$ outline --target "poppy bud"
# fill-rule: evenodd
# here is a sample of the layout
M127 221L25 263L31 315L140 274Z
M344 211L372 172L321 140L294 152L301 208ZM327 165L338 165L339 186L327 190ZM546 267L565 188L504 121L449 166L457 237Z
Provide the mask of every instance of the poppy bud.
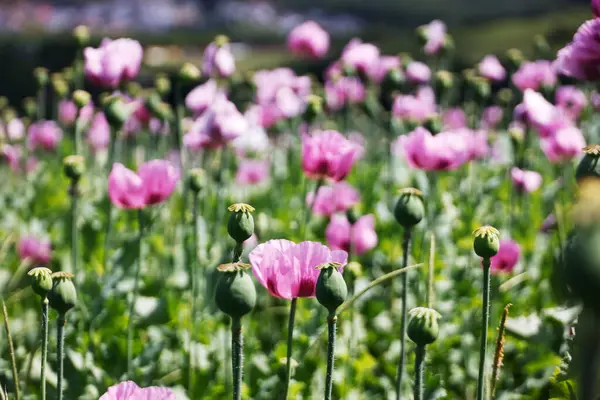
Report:
M38 67L34 69L34 76L37 82L38 86L38 87L42 87L46 85L48 82L49 78L49 74L47 69L43 67Z
M85 171L85 160L83 156L77 155L71 155L64 158L63 163L63 170L66 176L73 181L77 182L81 177Z
M417 189L411 188L404 188L399 191L400 196L396 204L394 211L394 215L398 223L406 229L409 229L420 222L423 218L425 214L425 209L422 197L423 197L423 193Z
M206 186L207 182L207 178L206 173L203 169L197 168L193 168L188 173L188 186L194 193L198 193L203 190Z
M583 150L585 154L579 163L576 170L575 175L577 181L587 178L591 177L600 178L600 145L588 145Z
M63 315L77 304L77 295L75 287L72 281L73 274L66 272L57 272L53 274L52 273L53 287L49 294L49 298L50 306L55 309L58 313Z
M127 106L121 97L117 96L108 96L103 101L105 116L110 125L115 128L120 129L130 116L131 112L130 107Z
M186 62L182 66L179 72L179 76L182 81L189 82L194 82L200 79L201 74L199 68L194 65L190 63Z
M89 29L87 26L83 25L79 25L73 29L73 36L75 39L79 47L82 48L88 45L90 38L90 34Z
M164 97L168 96L168 95L171 91L171 82L167 75L165 74L158 74L155 79L155 85L157 93L161 96Z
M52 271L50 269L43 267L38 267L30 270L28 274L31 278L31 285L34 292L44 299L46 299L53 285L52 275Z
M241 243L250 238L254 232L254 221L251 212L255 211L254 207L242 203L238 203L230 206L228 210L232 212L229 218L227 227L229 235L237 242Z
M407 327L407 334L410 340L411 340L419 346L425 346L434 342L437 340L439 333L439 326L438 321L441 316L438 312L430 308L418 307L409 311L410 318Z
M73 100L75 104L79 109L83 108L89 104L91 100L91 96L89 92L82 90L76 90L73 94Z
M256 290L251 277L244 271L252 266L237 262L237 263L223 264L216 268L222 273L216 287L216 295L215 300L218 307L221 311L233 318L239 318L250 312L256 304Z
M319 303L327 309L330 314L334 314L337 308L345 302L348 292L346 283L342 275L337 269L342 265L338 263L332 262L330 263L326 263L316 267L316 269L320 269L320 273L316 285L316 297Z
M488 259L494 256L498 253L499 247L499 233L497 229L491 226L484 226L477 229L473 232L474 236L474 242L473 247L476 254L484 259Z

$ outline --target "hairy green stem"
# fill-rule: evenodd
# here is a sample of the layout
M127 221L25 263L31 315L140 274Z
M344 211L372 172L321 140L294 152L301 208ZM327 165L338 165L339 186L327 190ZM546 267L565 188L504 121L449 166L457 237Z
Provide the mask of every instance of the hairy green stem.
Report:
M49 302L47 298L43 298L41 306L42 310L41 331L42 340L41 347L41 376L40 378L41 382L40 384L41 400L46 400L46 374L47 356L48 334L48 306Z
M337 317L335 314L330 312L328 319L328 339L327 362L326 382L325 387L325 400L331 400L332 393L333 379L333 375L335 355L336 329Z
M316 198L319 188L323 185L323 180L319 179L316 183L313 190L312 195L311 201L306 203L305 211L304 220L302 228L302 238L306 238L309 223L311 219L312 213L312 206Z
M43 120L45 119L46 107L46 85L41 85L38 90L37 97L38 105L37 112L38 112L37 116L38 120Z
M415 370L414 395L414 400L423 400L423 392L424 370L424 362L425 358L426 350L425 346L417 345L415 353Z
M232 363L233 385L233 400L241 400L243 364L243 339L241 319L240 317L232 318L231 330L232 336Z
M286 376L284 384L283 399L287 400L288 396L291 377L292 362L292 353L293 335L297 302L297 298L293 298L291 302L288 323L287 348L286 371Z
M20 400L21 396L20 397L19 380L13 343L9 325L8 315L5 303L3 297L1 300L2 306L3 316L9 350L12 372L14 383L16 400Z
M66 325L66 315L63 313L59 315L57 322L57 388L57 400L63 400L63 388L64 366L64 342L65 334L64 329Z
M481 339L480 349L479 368L478 377L477 396L477 400L483 400L485 391L484 387L485 383L484 377L485 373L485 363L487 344L488 329L490 309L490 270L491 262L489 258L483 260L483 269L484 273L483 280L483 301L482 316Z
M71 185L69 190L69 194L71 198L71 270L75 277L76 282L80 281L79 277L78 264L79 255L78 252L78 232L77 227L78 205L78 185L76 181L71 181Z
M402 298L401 321L400 339L401 345L400 353L397 370L396 383L396 399L401 400L401 390L405 364L406 352L406 337L407 315L408 311L407 307L408 291L408 274L404 273L402 277ZM411 233L411 229L405 229L402 243L403 253L402 269L406 268L408 263L408 258L410 247Z
M129 304L127 330L127 376L131 378L133 365L132 366L133 354L133 322L135 314L135 304L137 300L140 276L143 259L143 245L144 223L142 209L138 210L138 227L139 231L138 238L138 260L137 260L134 278L134 286L132 296Z
M430 237L430 249L428 271L428 279L427 302L427 308L433 308L434 298L434 292L435 270L435 234L431 232Z
M81 118L81 110L78 111L79 116L76 121L75 123L74 130L74 154L79 155L82 150L81 143L83 131L85 127L85 124Z
M193 339L196 328L196 308L198 285L197 268L199 267L198 248L198 239L199 235L197 223L198 215L198 194L194 192L192 212L193 216L193 248L192 259L189 263L189 275L191 282L190 317L191 316L189 337L190 339L190 345L188 355L188 392L192 395L194 386L193 361Z
M104 239L103 250L103 271L106 275L109 265L108 260L109 259L108 255L110 242L110 236L112 228L112 210L113 208L112 203L109 199L107 202L105 213L107 219ZM115 159L116 148L116 144L118 136L118 129L111 126L110 129L110 141L108 154L107 167L107 174L109 174Z

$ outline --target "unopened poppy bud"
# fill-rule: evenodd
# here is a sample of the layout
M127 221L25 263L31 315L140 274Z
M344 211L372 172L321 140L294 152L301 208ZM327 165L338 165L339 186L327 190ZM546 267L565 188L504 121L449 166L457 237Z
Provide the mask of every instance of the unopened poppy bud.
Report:
M165 97L171 92L171 82L167 75L165 74L158 74L155 79L155 84L156 90L160 96Z
M46 85L48 83L49 79L49 74L47 69L43 67L38 67L34 69L34 76L38 85L38 87L42 87Z
M50 306L55 309L58 313L63 315L77 304L77 293L74 285L72 281L73 274L66 272L57 272L52 275L53 285L52 289L49 293L49 298Z
M250 312L256 306L256 290L252 278L244 271L252 266L238 262L237 263L223 264L216 268L222 273L216 287L215 300L218 307L221 311L233 318L239 318Z
M552 53L552 50L546 39L543 35L534 35L534 46L536 53L541 57L543 57L547 56Z
M423 201L423 193L417 189L413 188L404 188L399 191L400 196L396 204L394 211L394 215L398 223L406 229L409 229L416 225L424 218L425 212L425 207Z
M153 91L148 91L145 95L144 103L147 109L154 115L158 117L159 112L159 108L162 101L161 97L157 92Z
M311 124L315 122L319 116L323 115L323 99L316 95L310 95L307 100L307 103L303 118L307 123Z
M496 96L500 105L505 106L509 105L512 101L514 95L512 90L509 88L503 88L498 91Z
M110 125L118 129L120 129L127 120L131 114L131 110L129 106L125 103L121 97L114 95L113 96L109 96L103 100L105 116Z
M53 287L52 272L51 270L45 267L37 267L30 270L28 274L31 278L31 286L33 291L37 294L43 299L47 298L48 294Z
M407 327L407 337L419 346L426 346L436 341L439 335L439 326L438 321L442 316L436 311L430 308L418 307L409 311L410 318Z
M480 77L474 77L470 82L476 94L476 98L480 101L484 101L490 98L491 92L491 87L489 82L487 79Z
M576 180L579 181L585 178L593 177L600 178L600 145L590 145L583 148L584 155L577 167L575 174Z
M73 36L75 39L79 47L82 48L88 45L89 44L90 36L89 28L87 26L83 25L79 25L73 29Z
M76 90L73 94L73 100L75 104L79 109L83 108L89 104L91 100L91 95L87 91L81 90Z
M59 73L56 77L54 73L51 82L52 88L59 98L64 99L68 95L69 91L69 87L67 82Z
M2 108L2 120L6 123L7 123L11 121L17 117L17 113L12 107Z
M232 212L229 218L227 227L229 235L238 243L242 243L251 237L254 232L254 221L251 213L255 211L254 207L247 204L238 203L230 206L228 210Z
M37 107L38 107L37 103L35 99L31 97L26 97L23 101L23 106L25 113L28 117L33 119L36 118L37 114Z
M200 79L201 73L198 67L193 64L186 62L181 67L179 72L179 76L183 81L188 82L194 82Z
M83 156L77 155L71 155L64 158L63 163L63 170L66 176L73 181L77 182L85 172L85 160Z
M74 78L75 72L73 68L71 67L67 67L62 70L62 75L64 79L68 82L72 82Z
M442 49L444 53L449 54L447 53L452 53L455 49L455 42L452 36L448 34L446 34L445 40Z
M320 273L316 285L316 297L319 303L327 309L330 314L334 314L337 308L345 302L348 293L347 286L342 275L337 269L342 265L339 263L332 262L317 266L316 269L320 269Z
M440 87L446 90L447 90L453 87L454 83L454 77L452 73L448 71L444 70L439 70L441 71L437 71L435 77L437 82Z
M134 98L139 96L142 93L143 89L140 83L132 81L127 83L126 90L129 95L130 96Z
M500 244L499 243L499 231L495 228L491 226L484 226L477 229L473 232L474 238L473 248L476 254L484 259L488 259L496 255L498 252Z
M205 170L198 168L193 168L188 173L188 186L193 192L198 193L203 190L206 186L207 182L207 178Z
M524 60L524 57L522 53L519 49L514 48L510 48L512 49L507 50L506 54L507 58L514 69L518 69Z

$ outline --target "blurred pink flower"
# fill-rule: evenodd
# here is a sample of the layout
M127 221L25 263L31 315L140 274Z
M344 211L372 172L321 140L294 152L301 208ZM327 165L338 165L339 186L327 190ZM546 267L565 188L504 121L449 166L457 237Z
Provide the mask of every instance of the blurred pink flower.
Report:
M400 57L396 56L381 56L376 66L372 68L369 75L372 80L378 83L381 83L389 71L395 69L401 69L401 62Z
M74 102L70 100L64 99L59 101L58 106L58 118L60 122L64 125L69 126L74 124L78 116L78 109ZM94 112L94 106L90 101L81 111L81 119L85 122L89 121L92 116Z
M119 163L115 163L109 176L108 189L111 202L119 208L132 209L140 209L144 207L162 202L168 198L174 190L179 180L180 176L179 172L169 161L163 160L152 160L141 165L138 174L128 169L123 165Z
M564 86L560 86L556 91L555 98L556 105L562 109L574 120L578 119L581 114L587 105L587 97L583 91L575 86L571 85Z
M110 127L103 112L97 112L93 118L89 128L87 132L87 141L90 147L94 152L98 152L107 149L110 142Z
M417 84L425 84L429 82L431 78L431 71L428 65L422 62L416 61L412 61L407 65L406 70L406 77L409 82Z
M593 0L591 1L592 13L594 18L599 18L600 16L600 1L598 0Z
M553 230L557 227L557 222L556 218L553 214L549 214L544 220L540 229L541 233L547 233Z
M594 81L600 79L600 69L598 65L600 61L600 47L598 41L598 37L600 34L600 19L595 19L584 22L579 28L573 37L572 41L562 49L558 51L555 63L555 67L558 72L565 75L574 77L578 79ZM597 6L594 6L594 10L597 10Z
M354 38L344 48L340 59L343 65L351 66L357 72L366 76L370 76L371 71L377 68L377 64L379 63L380 53L379 49L375 45L368 43L364 43L359 39Z
M265 287L272 296L289 300L300 297L315 297L316 284L320 271L314 267L328 262L336 262L342 264L338 269L342 271L348 256L345 251L337 250L332 251L321 243L307 241L297 244L288 240L271 240L258 246L248 255L252 266L252 272L261 285Z
M338 212L345 212L352 207L360 202L360 193L348 183L344 181L340 181L332 186L321 186L314 197L314 192L307 193L306 201L308 205L311 205L312 211L315 215L330 216Z
M199 150L203 148L218 148L244 134L248 129L248 123L243 114L240 113L235 105L227 99L224 98L213 104L201 115L197 118L187 134L183 137L183 142L186 147L192 150Z
M244 185L249 185L258 184L268 179L270 172L270 163L268 160L250 159L240 159L238 162L236 177L236 183Z
M7 123L6 130L7 136L10 141L18 141L22 139L25 135L25 126L22 120L18 118L13 118Z
M553 135L541 138L541 147L548 160L554 163L559 163L572 158L582 153L582 149L586 145L585 140L580 130L574 126L569 126L557 130Z
M533 62L527 61L522 63L519 69L513 74L512 79L515 86L524 92L527 89L539 90L545 87L554 87L557 82L557 78L555 70L551 62L546 60L538 60Z
M362 152L362 147L350 141L337 131L327 130L312 135L302 134L302 167L306 175L312 178L318 179L329 178L335 181L339 181L343 179L348 175L354 164L358 159Z
M257 105L251 105L243 115L248 123L248 127L247 131L232 142L232 146L238 156L243 157L249 155L265 154L269 149L270 145L269 138L265 130L261 124L261 108Z
M37 237L33 235L27 235L20 238L17 247L18 254L21 261L28 259L33 263L46 263L50 262L52 255L51 243L50 240Z
M229 43L221 43L211 42L205 49L203 56L203 62L202 67L204 75L211 77L220 77L225 78L231 76L235 71L235 60Z
M359 103L364 101L366 97L366 89L361 80L357 77L340 77L334 80L330 80L325 83L325 93L327 106L329 110L336 111L340 110L345 106L351 104Z
M590 95L590 102L595 111L600 111L600 93L596 92L598 91L593 91Z
M408 120L420 123L435 115L437 111L437 107L433 90L429 87L420 87L415 95L400 95L395 98L392 108L392 115L403 120Z
M335 250L353 251L355 254L360 255L372 249L377 245L378 241L377 235L375 231L375 219L373 214L361 216L352 226L345 215L337 215L333 216L325 231L325 235L329 246Z
M56 122L52 121L39 121L30 125L28 131L27 146L32 151L40 148L46 151L54 151L62 138L62 131Z
M444 111L442 115L442 128L445 130L458 129L467 127L467 117L464 111L459 107L453 107L455 108L450 108Z
M86 76L92 83L107 87L116 88L123 82L135 78L139 72L143 57L143 49L139 42L131 39L123 38L115 40L105 38L102 42L99 48L88 47L84 49L84 71Z
M252 236L243 242L243 249L247 251L255 248L258 244L258 239L256 235L256 234L253 233Z
M552 135L558 130L572 125L574 123L563 110L555 106L546 100L541 94L530 89L526 89L523 98L523 103L516 108L515 112L523 114L523 119L536 129L541 137L547 137Z
M482 116L481 125L482 129L487 129L491 130L496 129L498 125L502 122L504 111L502 107L498 106L489 106L484 109Z
M21 159L21 150L18 146L7 144L3 144L1 152L2 156L6 161L10 167L14 172L19 172L21 169L20 161Z
M330 42L330 38L328 32L322 28L319 24L314 21L307 21L292 29L289 34L287 39L288 47L294 54L304 55L316 58L321 58L327 53Z
M482 59L482 60L478 65L478 71L481 76L492 81L503 81L506 77L506 72L504 68L496 56L488 55Z
M511 169L511 176L512 182L516 189L522 192L526 192L528 193L536 191L540 187L542 183L542 177L537 171L531 171L523 170L515 167Z
M224 93L219 90L216 80L211 79L205 83L198 86L189 92L185 99L185 106L195 114L200 114L210 107L211 104L216 101L218 96L224 96Z
M500 243L499 251L495 256L491 257L491 266L490 271L493 273L509 273L513 271L520 258L521 252L521 246L512 239L502 239Z
M445 23L440 20L433 20L428 24L421 27L423 31L426 41L424 48L424 53L430 55L435 54L439 52L443 47L446 43L446 37L447 29Z
M126 381L109 387L106 393L101 396L99 400L176 400L176 396L170 389L163 387L153 387L141 388L132 381Z

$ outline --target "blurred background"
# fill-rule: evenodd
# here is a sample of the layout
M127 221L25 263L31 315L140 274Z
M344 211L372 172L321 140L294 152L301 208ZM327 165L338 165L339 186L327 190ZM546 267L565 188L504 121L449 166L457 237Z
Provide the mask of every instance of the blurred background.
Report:
M515 47L531 55L534 35L543 35L552 47L559 47L569 40L577 27L591 15L589 0L291 0L225 1L221 0L0 0L0 94L8 97L13 105L19 106L23 97L34 95L36 90L31 71L37 66L44 66L51 71L58 71L70 64L76 53L76 45L70 30L83 23L91 28L94 46L105 36L126 36L136 38L146 47L145 71L170 70L185 61L199 62L204 46L220 33L228 35L234 43L240 71L279 66L289 66L302 73L313 73L319 77L329 60L314 62L296 59L285 50L285 36L291 28L307 19L316 20L330 32L334 40L330 55L333 60L347 40L356 36L376 44L386 53L412 52L418 58L417 43L414 39L414 28L437 18L446 22L455 40L457 49L453 69L458 70L471 65L490 52L501 56L507 49Z

